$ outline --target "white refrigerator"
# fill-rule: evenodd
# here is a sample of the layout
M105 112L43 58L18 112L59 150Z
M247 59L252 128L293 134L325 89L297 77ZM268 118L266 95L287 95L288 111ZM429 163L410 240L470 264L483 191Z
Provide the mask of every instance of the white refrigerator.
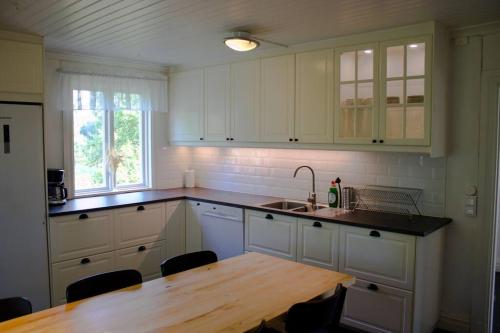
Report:
M47 214L44 157L43 132L43 111L41 105L36 105L0 102L0 261L0 298L19 296L27 297L32 303L34 311L50 307L50 297L47 238Z

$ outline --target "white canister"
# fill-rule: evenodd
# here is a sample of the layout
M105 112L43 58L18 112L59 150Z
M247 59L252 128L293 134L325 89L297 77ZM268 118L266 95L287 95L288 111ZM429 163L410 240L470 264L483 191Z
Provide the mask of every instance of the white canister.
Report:
M185 171L184 176L184 186L187 188L191 188L195 187L195 173L193 169L189 169Z

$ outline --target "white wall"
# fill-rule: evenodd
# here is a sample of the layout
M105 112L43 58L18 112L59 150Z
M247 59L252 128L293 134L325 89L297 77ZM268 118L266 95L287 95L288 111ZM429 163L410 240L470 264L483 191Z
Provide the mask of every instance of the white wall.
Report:
M44 105L45 111L45 146L46 164L48 168L64 168L63 129L63 116L59 106L60 90L59 74L57 71L61 66L82 68L89 71L102 73L139 76L149 78L161 78L165 76L165 67L132 62L128 63L110 58L60 54L48 52L46 56L45 65L45 101ZM168 147L168 113L153 113L152 118L152 154L153 184L154 188L167 188L182 187L182 173L188 167L191 160L191 155L189 150L185 148Z

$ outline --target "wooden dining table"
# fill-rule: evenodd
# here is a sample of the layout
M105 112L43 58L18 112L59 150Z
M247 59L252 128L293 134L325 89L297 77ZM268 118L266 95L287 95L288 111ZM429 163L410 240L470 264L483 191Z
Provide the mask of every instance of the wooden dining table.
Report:
M354 283L354 277L345 274L257 253L249 253L116 291L52 308L0 323L0 332L195 332L245 332L257 326L263 319L270 320L284 314L293 304L306 301L335 289L338 283L348 286Z

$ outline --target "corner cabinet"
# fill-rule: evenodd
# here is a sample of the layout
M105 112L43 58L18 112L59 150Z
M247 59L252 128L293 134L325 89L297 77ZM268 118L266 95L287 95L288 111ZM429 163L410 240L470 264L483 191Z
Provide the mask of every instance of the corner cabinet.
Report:
M0 31L0 100L5 101L28 102L34 102L43 103L43 41L42 37L5 31Z

